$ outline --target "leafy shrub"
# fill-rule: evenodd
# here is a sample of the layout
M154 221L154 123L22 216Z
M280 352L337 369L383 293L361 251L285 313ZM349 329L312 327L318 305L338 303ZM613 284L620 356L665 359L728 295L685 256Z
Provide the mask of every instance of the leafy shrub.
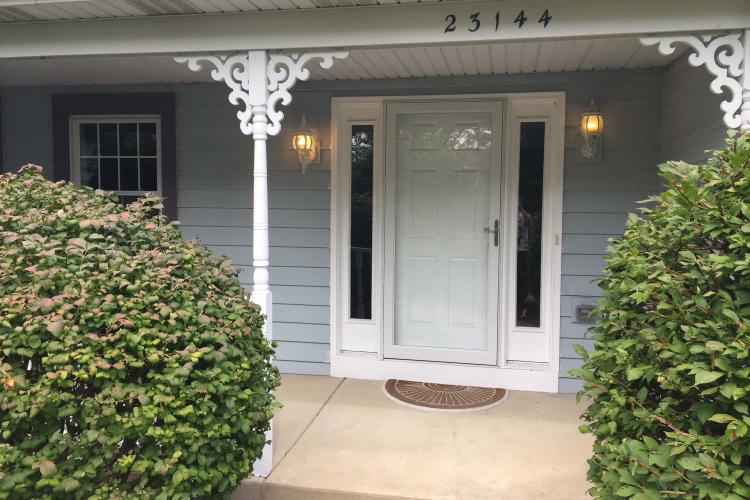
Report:
M17 174L0 175L0 451L0 498L176 498L228 496L260 455L274 404L271 390L278 385L278 373L269 362L273 350L261 333L263 318L256 306L247 300L237 278L237 271L194 241L183 242L175 227L152 214L161 206L151 197L123 208L113 195L44 180L39 167L27 165Z
M727 141L727 149L716 151L704 166L673 162L660 166L666 189L640 217L630 217L624 235L613 242L607 262L606 277L598 282L604 295L597 308L599 319L594 331L595 349L590 354L580 349L586 364L574 373L584 379L584 392L593 402L585 411L582 431L594 434L595 442L588 474L593 497L647 499L675 498L750 499L750 419L748 413L750 326L750 140L748 134Z

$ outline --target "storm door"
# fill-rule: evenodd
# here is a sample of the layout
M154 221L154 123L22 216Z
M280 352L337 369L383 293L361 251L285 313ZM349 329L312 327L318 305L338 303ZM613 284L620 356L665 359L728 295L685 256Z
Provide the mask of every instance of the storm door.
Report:
M499 260L500 176L502 105L500 101L435 101L414 103L400 102L387 104L386 220L385 317L384 356L389 358L497 365Z

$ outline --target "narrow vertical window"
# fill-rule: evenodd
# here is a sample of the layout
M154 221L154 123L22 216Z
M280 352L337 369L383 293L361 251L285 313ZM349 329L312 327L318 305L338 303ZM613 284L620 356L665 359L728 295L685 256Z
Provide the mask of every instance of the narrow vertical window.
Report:
M350 276L350 319L372 319L372 256L373 222L373 147L374 125L352 125L351 130L351 203Z
M522 122L520 126L519 178L516 247L517 256L516 263L516 325L523 327L540 327L540 321L542 226L542 212L545 147L545 122Z

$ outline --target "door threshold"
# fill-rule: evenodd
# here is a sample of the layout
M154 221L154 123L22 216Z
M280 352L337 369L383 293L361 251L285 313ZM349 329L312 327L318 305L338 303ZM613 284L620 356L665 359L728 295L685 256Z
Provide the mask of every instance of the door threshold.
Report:
M446 363L442 362L387 359L381 359L374 353L352 353L336 354L331 361L331 376L375 380L385 380L391 378L424 382L482 387L497 387L505 389L557 393L558 389L558 373L556 367L535 363L511 364L505 367Z

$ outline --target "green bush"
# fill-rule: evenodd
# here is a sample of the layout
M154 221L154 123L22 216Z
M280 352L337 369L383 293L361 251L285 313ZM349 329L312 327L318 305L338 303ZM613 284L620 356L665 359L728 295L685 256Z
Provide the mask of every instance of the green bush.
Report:
M184 242L175 227L157 216L159 199L147 198L123 208L111 194L45 181L39 167L27 165L17 174L0 175L0 489L0 498L175 498L228 496L260 455L275 404L271 392L278 384L278 373L269 362L273 350L262 334L263 317L243 293L234 268L194 241Z
M605 277L598 282L604 295L597 308L598 321L593 330L595 348L591 354L579 349L585 361L582 369L571 371L584 380L584 394L592 400L583 416L587 423L580 430L594 434L595 442L588 474L593 497L633 499L690 498L733 499L750 498L750 419L748 413L750 326L750 136L740 135L701 166L672 161L660 167L666 188L639 217L631 216L623 236L611 243Z

